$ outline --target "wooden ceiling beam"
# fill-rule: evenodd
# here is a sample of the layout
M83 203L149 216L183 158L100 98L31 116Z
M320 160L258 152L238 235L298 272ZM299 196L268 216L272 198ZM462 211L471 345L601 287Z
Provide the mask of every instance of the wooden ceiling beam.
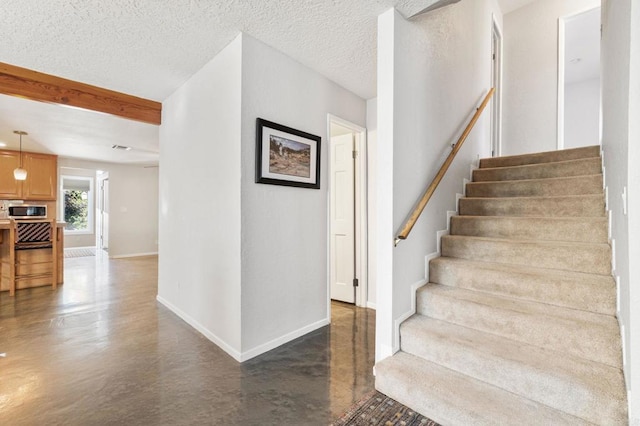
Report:
M161 125L161 103L62 78L50 75L0 62L0 94L15 96L37 101L65 105L100 112L155 125Z

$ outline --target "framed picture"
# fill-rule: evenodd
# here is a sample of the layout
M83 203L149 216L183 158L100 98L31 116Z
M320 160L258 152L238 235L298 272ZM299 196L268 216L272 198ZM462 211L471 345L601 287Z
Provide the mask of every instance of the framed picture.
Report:
M256 129L256 183L260 183L320 189L320 157L321 137L265 120L258 117Z

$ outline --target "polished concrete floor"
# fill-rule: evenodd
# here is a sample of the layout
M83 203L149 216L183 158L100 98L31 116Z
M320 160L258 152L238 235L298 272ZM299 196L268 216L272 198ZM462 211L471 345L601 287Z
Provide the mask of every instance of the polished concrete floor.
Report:
M332 303L332 324L242 364L238 363L156 301L157 257L111 260L99 256L65 259L65 284L55 291L45 288L18 291L15 298L0 293L0 425L326 425L374 387L373 369L375 312L338 303Z

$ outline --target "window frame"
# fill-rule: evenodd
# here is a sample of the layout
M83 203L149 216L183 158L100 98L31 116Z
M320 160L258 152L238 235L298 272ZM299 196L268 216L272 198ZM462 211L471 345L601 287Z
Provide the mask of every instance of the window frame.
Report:
M88 208L87 221L87 228L80 230L71 230L64 227L64 235L91 235L95 234L95 181L94 177L90 176L62 175L60 177L60 201L59 205L60 215L60 220L64 221L65 215L65 193L64 182L65 178L76 180L84 180L89 181L88 203L87 210Z

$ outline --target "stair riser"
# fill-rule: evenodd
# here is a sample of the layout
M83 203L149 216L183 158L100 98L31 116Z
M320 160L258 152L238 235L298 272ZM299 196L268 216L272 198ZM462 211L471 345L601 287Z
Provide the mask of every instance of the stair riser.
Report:
M515 180L538 179L556 178L561 177L594 175L602 173L601 158L589 158L591 159L569 161L558 163L551 163L489 169L477 169L473 171L473 182Z
M466 184L466 197L527 197L550 196L559 196L603 194L602 175L595 175L570 178L531 180L494 182L474 182Z
M515 357L511 359L500 355L499 351L482 351L469 347L469 343L454 336L432 332L427 334L414 326L408 326L401 329L402 350L431 362L461 373L548 406L585 419L598 424L606 424L611 418L622 419L626 411L624 405L614 398L604 398L600 393L602 387L568 374L560 375L556 372L548 371L529 365ZM604 367L608 374L607 378L614 377L616 382L624 383L619 370Z
M552 350L564 352L590 360L617 367L621 364L620 358L621 348L618 336L607 327L595 323L588 327L584 327L584 322L562 318L498 308L461 299L451 298L429 291L430 284L418 291L417 304L417 313L433 318Z
M512 239L577 242L608 243L607 223L605 217L597 220L580 218L571 219L557 218L525 218L454 216L451 220L451 235L460 235Z
M509 216L530 217L534 216L551 217L605 217L604 197L600 195L588 195L576 197L524 198L463 198L459 200L459 211L460 215L483 216Z
M614 315L616 311L616 291L615 282L612 277L584 275L571 279L560 275L548 275L525 273L517 273L481 267L469 268L454 262L447 262L445 257L429 262L429 281L433 283L502 295L527 300L609 315Z
M556 425L589 425L586 421L531 401L508 392L488 385L408 354L401 352L392 357L386 359L376 364L376 389L394 399L419 412L427 414L431 419L443 425L459 425L490 426L512 424L521 426Z
M607 275L611 273L611 253L609 245L597 245L571 244L555 245L538 242L520 242L490 240L444 236L441 241L442 256L489 262L503 263L513 265L529 265L544 268Z
M548 152L523 155L506 157L500 157L480 159L480 168L489 168L517 166L529 164L536 164L556 162L597 157L600 156L600 146L593 146L566 150L552 151Z

